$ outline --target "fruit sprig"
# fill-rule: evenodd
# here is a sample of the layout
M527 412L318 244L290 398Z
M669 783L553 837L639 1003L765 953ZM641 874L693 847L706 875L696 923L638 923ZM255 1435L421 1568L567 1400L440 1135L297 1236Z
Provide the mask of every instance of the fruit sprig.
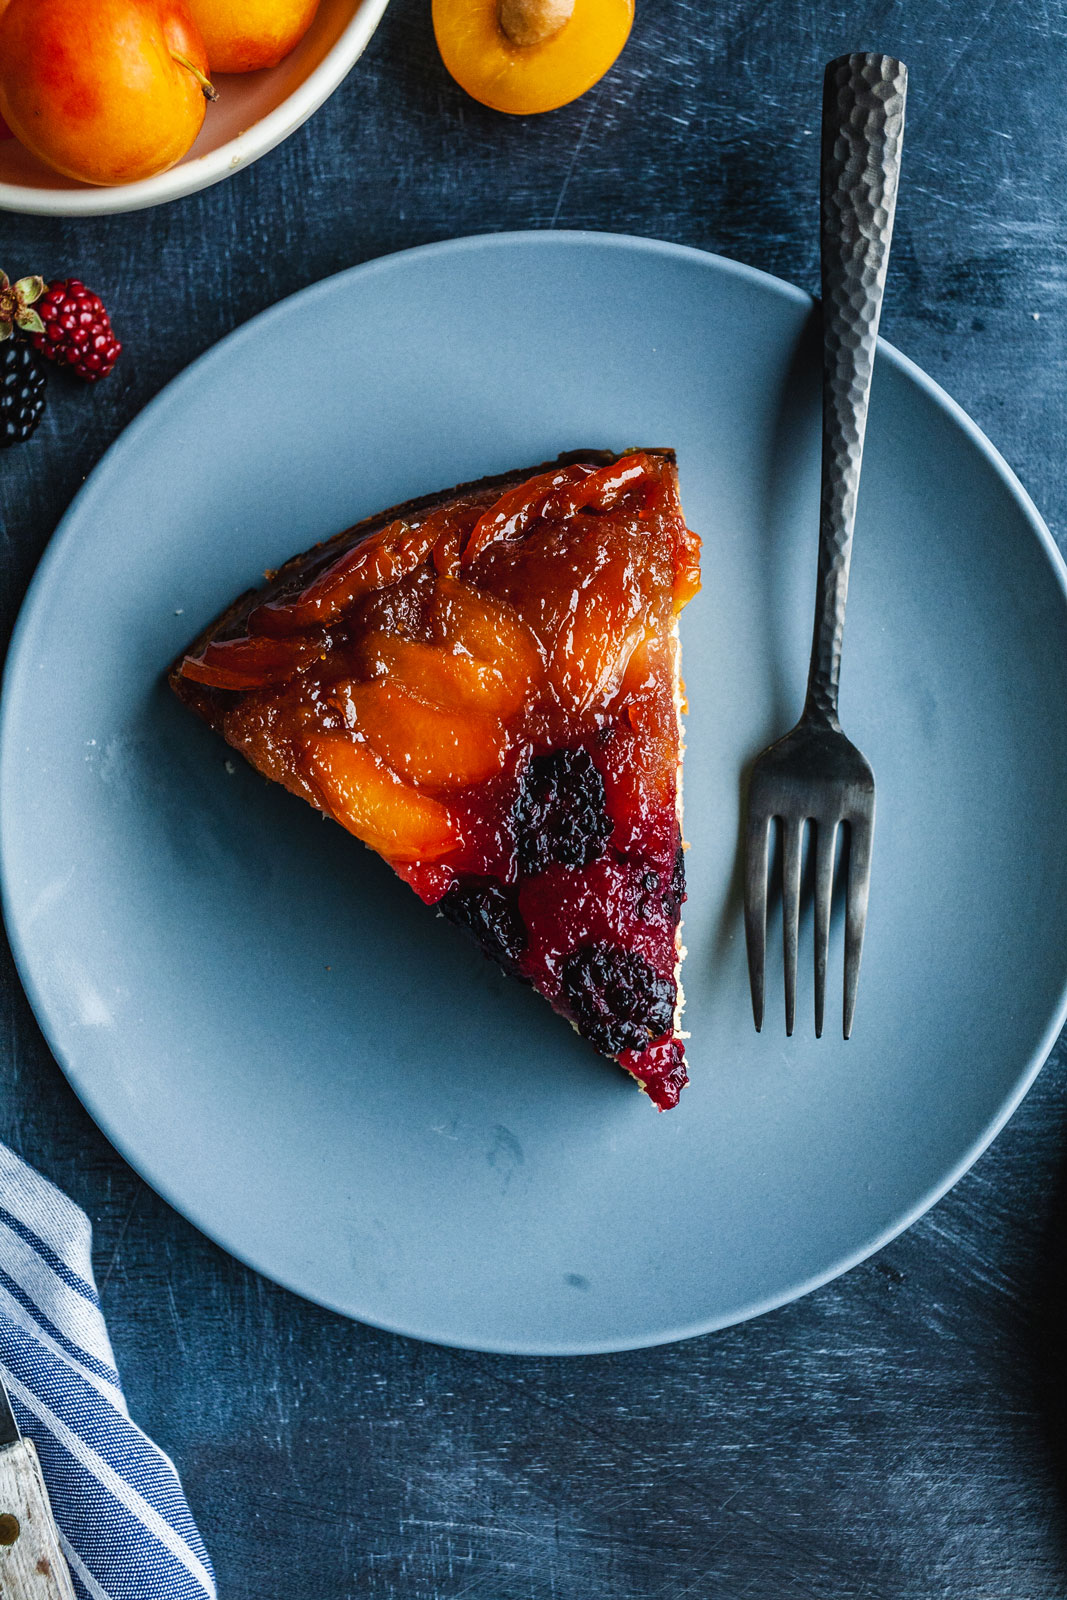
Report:
M102 301L78 279L59 280L49 285L41 275L26 276L13 282L0 270L0 449L22 442L31 436L41 419L46 405L45 373L37 357L65 368L85 382L93 383L110 374L122 350Z
M23 332L41 335L45 330L45 326L38 312L31 308L45 293L47 288L44 278L36 275L25 277L12 284L5 273L0 270L0 341L11 338L16 327Z

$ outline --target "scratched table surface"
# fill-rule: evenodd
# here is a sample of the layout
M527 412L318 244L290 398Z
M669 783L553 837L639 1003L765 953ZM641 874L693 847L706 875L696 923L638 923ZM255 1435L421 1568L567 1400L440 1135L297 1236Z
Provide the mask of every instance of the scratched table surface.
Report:
M371 1330L305 1303L230 1259L160 1201L96 1131L51 1059L5 952L1 965L0 1135L78 1199L94 1220L96 1269L133 1416L176 1458L228 1600L682 1600L885 1597L900 1600L1061 1600L1067 1589L1067 1096L1063 1041L1008 1129L953 1192L909 1233L843 1279L759 1321L673 1347L594 1359L516 1359L442 1350ZM850 48L893 51L911 66L907 149L883 331L964 404L1018 472L1059 538L1067 537L1067 186L1067 0L871 0L844 5L803 0L642 0L630 45L608 79L578 103L540 119L508 120L470 102L439 65L425 0L396 0L354 74L307 126L260 163L201 195L135 216L68 221L0 216L0 261L10 274L80 275L104 295L126 347L116 374L95 392L53 381L50 411L33 442L0 458L0 624L5 642L32 571L68 501L108 444L165 382L222 335L286 293L347 265L407 246L477 231L561 226L628 231L713 249L814 289L820 66ZM300 352L278 346L278 405L285 405L284 365Z

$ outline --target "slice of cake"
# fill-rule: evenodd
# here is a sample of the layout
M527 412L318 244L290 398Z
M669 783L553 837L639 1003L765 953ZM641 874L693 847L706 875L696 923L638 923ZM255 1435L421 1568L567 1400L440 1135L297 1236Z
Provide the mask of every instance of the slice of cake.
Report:
M395 507L290 560L260 591L243 595L194 642L169 673L173 690L261 772L309 801L383 856L424 901L473 934L490 957L537 989L593 1046L628 1070L662 1110L674 1105L687 1079L680 1031L680 910L686 891L681 829L681 745L678 613L699 587L699 542L683 522L673 452L644 449L619 456L591 450Z

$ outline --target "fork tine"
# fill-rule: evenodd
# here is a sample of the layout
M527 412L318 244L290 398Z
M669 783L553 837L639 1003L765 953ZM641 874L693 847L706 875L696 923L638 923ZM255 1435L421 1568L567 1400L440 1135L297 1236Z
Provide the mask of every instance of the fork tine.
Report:
M836 820L827 823L815 822L815 840L816 854L814 900L815 1034L820 1039L823 1031L826 977L830 928L834 869L838 824Z
M846 908L843 1031L846 1041L851 1035L868 904L873 830L873 819L853 816L850 820L849 855Z
M749 815L746 833L744 900L746 941L754 1021L757 1032L762 1030L764 1007L768 856L770 820L767 816Z
M796 980L803 822L792 818L782 820L782 841L783 867L782 871L783 943L785 983L786 1032L789 1037L794 1031L796 991Z

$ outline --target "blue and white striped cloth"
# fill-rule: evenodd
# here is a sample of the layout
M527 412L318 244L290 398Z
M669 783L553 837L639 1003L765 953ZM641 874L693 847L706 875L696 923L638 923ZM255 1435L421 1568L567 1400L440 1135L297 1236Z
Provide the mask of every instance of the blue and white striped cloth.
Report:
M76 1204L0 1144L0 1365L19 1428L37 1447L64 1550L80 1600L216 1600L216 1587L210 1561L190 1512L174 1465L129 1418L91 1268L91 1224Z

